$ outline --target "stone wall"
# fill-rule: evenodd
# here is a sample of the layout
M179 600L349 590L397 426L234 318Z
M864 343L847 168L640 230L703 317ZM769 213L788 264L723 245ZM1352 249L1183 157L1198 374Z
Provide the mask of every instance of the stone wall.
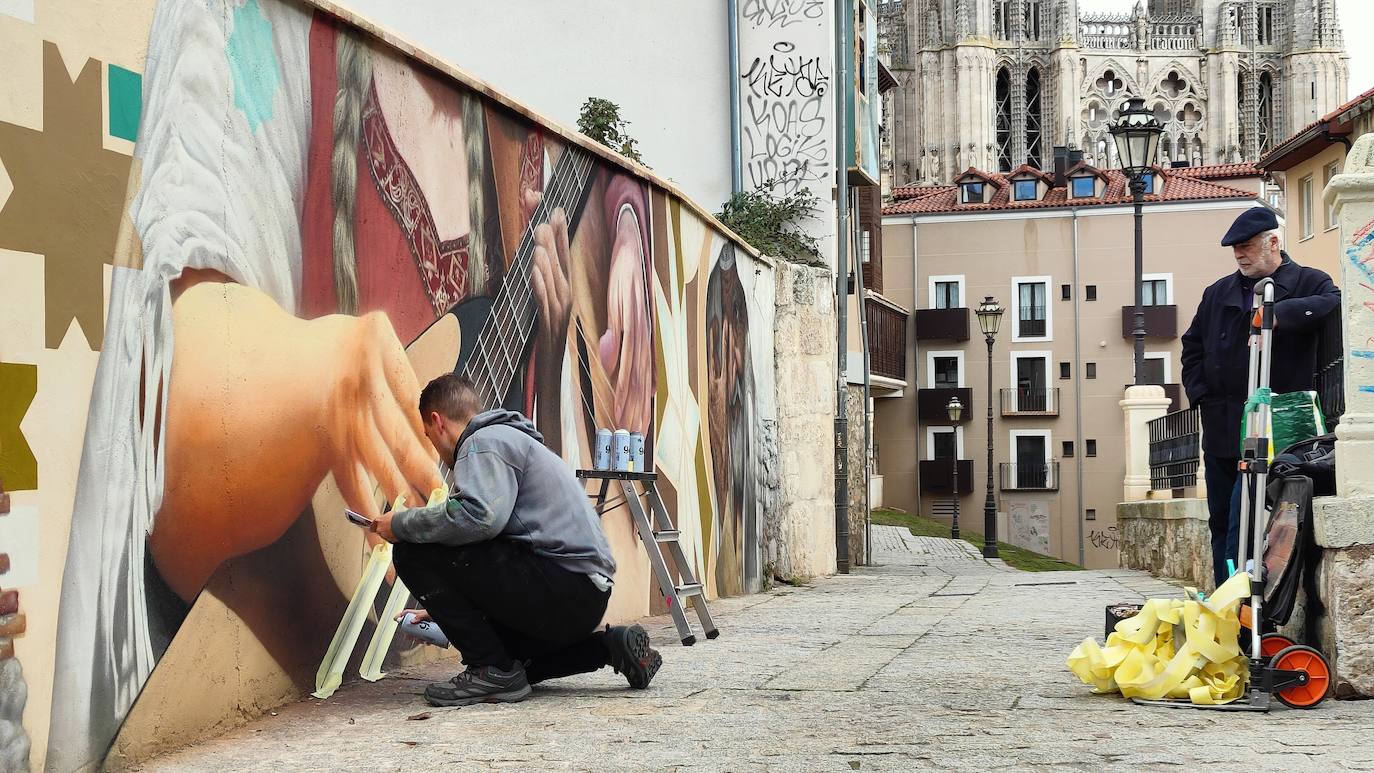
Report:
M1118 504L1117 515L1121 530L1120 562L1122 567L1147 571L1154 575L1178 579L1200 589L1210 591L1213 587L1207 505L1205 499L1177 499L1154 501L1141 501Z
M770 494L775 505L764 510L762 533L764 577L786 581L834 573L836 555L834 513L834 431L836 354L836 328L833 274L826 270L778 262L775 281L775 372L777 419L776 491Z

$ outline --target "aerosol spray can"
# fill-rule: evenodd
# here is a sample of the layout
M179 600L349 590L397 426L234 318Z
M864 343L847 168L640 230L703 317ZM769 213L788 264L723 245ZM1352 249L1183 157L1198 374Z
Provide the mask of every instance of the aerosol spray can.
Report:
M631 471L633 463L630 435L626 429L617 429L613 434L613 462L615 471L624 472Z
M594 469L601 471L610 470L612 465L612 432L606 428L598 428L596 432L594 462Z
M445 648L449 647L449 642L444 634L437 624L432 621L416 621L414 613L406 613L398 626L400 631L407 635L438 647Z
M633 470L636 472L646 472L645 457L645 439L643 433L635 432L630 434L632 452Z

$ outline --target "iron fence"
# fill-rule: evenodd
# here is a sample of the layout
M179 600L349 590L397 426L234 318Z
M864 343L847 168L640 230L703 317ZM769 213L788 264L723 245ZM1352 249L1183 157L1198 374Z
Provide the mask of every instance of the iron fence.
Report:
M1148 422L1151 488L1157 490L1170 490L1196 486L1201 449L1200 443L1201 431L1199 408L1195 407L1174 412Z

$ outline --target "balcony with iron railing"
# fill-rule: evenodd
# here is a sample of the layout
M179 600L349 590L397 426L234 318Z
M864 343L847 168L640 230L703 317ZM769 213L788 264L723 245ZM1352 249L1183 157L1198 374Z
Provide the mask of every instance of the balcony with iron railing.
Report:
M905 383L907 378L907 339L908 311L877 294L868 293L864 304L870 359L870 371L872 375Z
M1001 416L1006 417L1029 416L1057 416L1059 412L1059 388L1027 388L1017 387L1001 389Z
M1056 460L1040 463L1006 462L999 464L999 477L1001 491L1057 491L1059 487L1059 464Z

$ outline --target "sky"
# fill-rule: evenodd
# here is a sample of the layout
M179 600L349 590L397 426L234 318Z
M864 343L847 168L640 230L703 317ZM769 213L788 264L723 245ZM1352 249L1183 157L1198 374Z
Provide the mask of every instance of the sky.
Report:
M1374 48L1351 44L1361 40L1355 31L1374 29L1374 3L1369 0L1336 0L1349 55L1349 96L1353 97L1374 87ZM1136 0L1079 0L1079 12L1088 11L1128 12L1136 5Z

